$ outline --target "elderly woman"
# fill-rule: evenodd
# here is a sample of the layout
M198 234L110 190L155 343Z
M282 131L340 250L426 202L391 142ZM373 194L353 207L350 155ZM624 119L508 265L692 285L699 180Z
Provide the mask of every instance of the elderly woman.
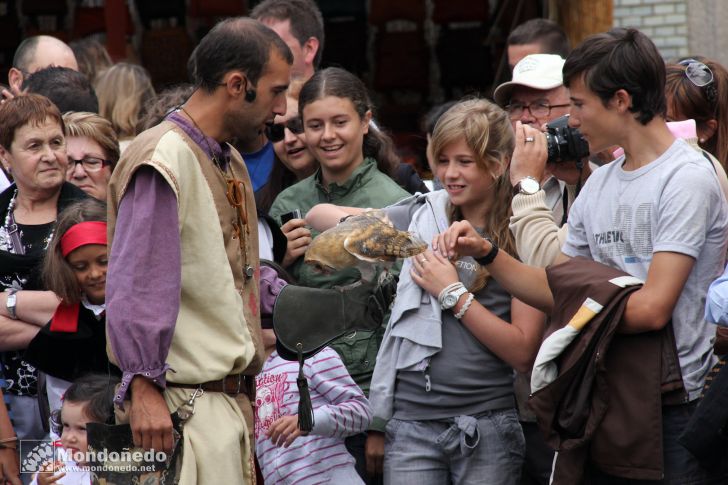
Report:
M0 194L0 296L0 349L2 353L3 372L8 385L6 393L13 411L13 423L19 439L41 439L44 435L37 399L37 374L34 368L23 362L21 352L42 326L49 320L59 301L52 292L42 291L39 270L44 254L53 235L57 214L70 203L86 197L85 193L65 180L68 163L63 121L60 112L48 99L40 95L28 94L5 101L0 107L0 157L6 162L15 183Z
M63 115L66 137L66 147L68 159L68 170L65 178L92 197L105 202L106 198L108 181L120 155L119 142L111 122L97 114L85 112L68 112Z

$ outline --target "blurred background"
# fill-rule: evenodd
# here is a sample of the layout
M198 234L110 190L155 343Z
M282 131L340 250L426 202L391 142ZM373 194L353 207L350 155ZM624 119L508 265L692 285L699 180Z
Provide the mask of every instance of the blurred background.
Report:
M515 26L531 18L542 17L557 21L567 33L573 46L590 34L618 26L636 26L652 37L666 59L687 55L694 51L728 64L728 35L720 24L728 18L728 1L718 0L317 0L325 20L325 44L322 67L335 65L348 69L362 78L370 88L377 110L375 114L380 124L392 133L405 161L418 164L425 143L421 128L421 117L432 105L474 93L490 96L494 87L510 78L504 50L506 38ZM24 37L40 34L52 35L72 44L92 37L105 45L113 61L138 62L147 69L157 90L187 80L186 61L196 43L221 18L246 14L259 0L0 0L0 82L5 83L15 49Z

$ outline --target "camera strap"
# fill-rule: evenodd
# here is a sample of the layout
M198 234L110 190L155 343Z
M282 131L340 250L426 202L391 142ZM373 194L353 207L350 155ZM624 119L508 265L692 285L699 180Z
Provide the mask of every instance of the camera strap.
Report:
M567 221L569 204L568 201L569 196L568 194L568 190L565 186L564 188L562 198L563 216L562 214L561 226L565 225Z
M563 213L561 222L561 226L567 223L568 215L569 204L568 197L568 191L566 188L563 192L562 199ZM582 175L583 171L584 163L583 159L580 159L575 162L575 164L579 171L579 178L575 190L575 198L578 196L582 187Z

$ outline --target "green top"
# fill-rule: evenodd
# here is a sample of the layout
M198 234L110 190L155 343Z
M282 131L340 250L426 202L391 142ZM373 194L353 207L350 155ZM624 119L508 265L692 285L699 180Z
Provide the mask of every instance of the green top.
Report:
M365 158L362 164L356 168L349 179L341 185L334 183L324 186L320 169L316 173L281 192L274 202L270 210L270 215L280 224L280 216L295 209L299 209L304 215L315 205L322 203L329 203L341 206L365 208L382 208L393 204L410 195L388 176L378 170L374 159ZM358 331L335 340L329 345L339 353L351 376L367 396L368 394L376 357L386 323L387 315L382 327L375 331ZM335 286L342 286L358 281L360 277L358 270L351 268L327 275L315 272L312 267L303 263L303 258L299 258L289 269L299 285L317 288L331 288ZM402 265L398 264L389 271L397 276ZM319 234L312 230L313 237Z

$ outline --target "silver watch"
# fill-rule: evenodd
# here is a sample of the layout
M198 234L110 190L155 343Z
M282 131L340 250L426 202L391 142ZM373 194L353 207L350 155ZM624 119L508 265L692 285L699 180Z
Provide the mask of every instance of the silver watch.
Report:
M443 298L441 306L442 310L447 310L453 308L457 303L460 297L464 294L468 293L468 290L464 286L460 286L446 294Z
M526 176L518 182L514 188L515 192L526 195L533 195L537 193L541 188L539 182L535 178L530 176Z
M11 319L17 320L16 305L17 307L17 289L10 289L6 291L8 293L6 301L6 308Z

